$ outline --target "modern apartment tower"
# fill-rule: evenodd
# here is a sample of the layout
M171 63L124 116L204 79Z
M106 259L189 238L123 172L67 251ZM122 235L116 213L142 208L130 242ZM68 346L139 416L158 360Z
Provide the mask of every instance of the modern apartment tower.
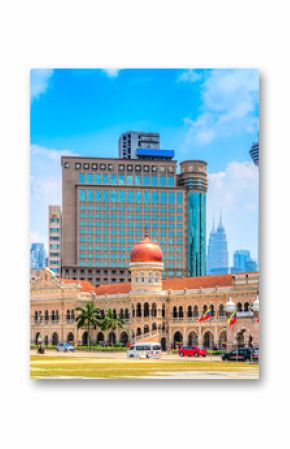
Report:
M163 250L165 267L164 276L200 276L206 274L205 246L207 174L205 161L189 161L181 162L179 175L173 151L160 155L156 149L147 150L145 159L142 155L137 155L138 159L108 158L92 158L63 156L61 160L62 168L62 261L61 277L65 278L85 279L97 284L127 282L131 279L127 268L130 260L130 252L135 242L142 239L146 230L151 239L159 242Z
M60 276L61 272L61 240L62 220L61 207L57 205L50 205L48 213L49 217L48 218L49 224L48 222L49 232L49 240L48 244L49 246L49 250L48 267L57 275L55 276Z
M225 229L222 222L222 218L220 215L220 219L217 228L213 225L209 238L208 247L207 270L207 274L212 275L221 274L225 274L229 272L228 263L228 257L227 238L226 234Z
M120 159L138 159L137 150L140 149L160 149L160 137L159 133L149 133L134 131L128 131L122 134L119 139L118 146L118 154Z

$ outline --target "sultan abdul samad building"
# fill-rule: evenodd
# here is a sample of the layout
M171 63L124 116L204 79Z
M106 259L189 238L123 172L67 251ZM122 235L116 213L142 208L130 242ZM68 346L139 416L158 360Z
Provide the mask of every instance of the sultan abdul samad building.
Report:
M76 314L75 309L91 301L103 311L110 309L125 321L124 327L114 332L110 331L103 332L98 329L93 330L91 338L94 343L108 342L112 344L121 341L125 343L139 341L159 341L164 350L178 343L203 345L210 348L237 345L258 344L259 324L258 273L244 273L194 277L185 277L161 279L164 268L162 251L159 245L146 236L143 240L136 243L131 251L130 262L131 282L101 285L97 287L86 281L57 278L53 272L48 269L40 271L31 285L31 343L37 343L40 335L45 344L55 344L68 341L77 344L86 344L88 337L86 329L78 329L75 320ZM231 329L227 323L227 318L235 309L237 313L237 322ZM212 317L205 321L199 321L199 317L209 308L212 312Z

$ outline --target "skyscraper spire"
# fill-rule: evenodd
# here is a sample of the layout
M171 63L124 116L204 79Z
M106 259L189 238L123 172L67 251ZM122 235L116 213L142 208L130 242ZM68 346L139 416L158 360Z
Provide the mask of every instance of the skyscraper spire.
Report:
M210 234L208 243L207 272L209 274L223 274L228 273L228 259L227 238L225 230L222 219L222 211L220 210L219 222L216 231L213 223L213 228Z
M222 211L220 208L220 214L218 226L218 229L223 229L222 216Z

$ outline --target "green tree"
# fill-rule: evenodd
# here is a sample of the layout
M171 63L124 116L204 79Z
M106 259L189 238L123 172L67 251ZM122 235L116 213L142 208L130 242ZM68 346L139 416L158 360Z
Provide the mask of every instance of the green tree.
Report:
M109 309L105 312L105 316L101 319L100 326L103 331L109 330L114 331L118 329L119 328L123 328L124 323L123 319L119 318L120 317L115 317L114 312L110 309Z
M96 327L97 326L101 327L102 322L100 309L95 307L94 303L93 302L89 302L83 307L77 307L76 309L79 313L76 319L78 329L83 328L87 328L88 336L88 345L89 347L91 341L90 334L91 329Z

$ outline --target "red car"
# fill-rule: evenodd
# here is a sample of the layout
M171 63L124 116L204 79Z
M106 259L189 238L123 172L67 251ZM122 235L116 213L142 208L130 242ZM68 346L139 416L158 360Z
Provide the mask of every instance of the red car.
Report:
M206 349L202 349L197 346L180 346L178 350L178 353L180 357L182 357L186 356L190 357L194 356L197 357L201 356L204 357L208 355L208 353Z

